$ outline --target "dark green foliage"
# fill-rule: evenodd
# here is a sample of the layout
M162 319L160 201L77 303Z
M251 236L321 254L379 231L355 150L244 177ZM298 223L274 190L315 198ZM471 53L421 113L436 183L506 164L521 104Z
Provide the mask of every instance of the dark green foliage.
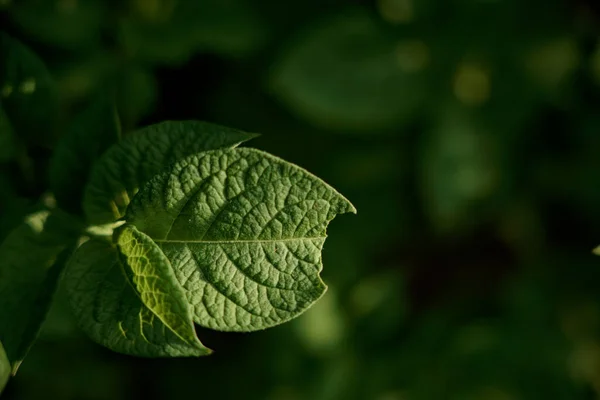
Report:
M600 242L600 87L600 8L595 0L526 1L342 0L269 1L227 0L0 0L0 29L4 30L0 79L0 249L24 245L14 231L24 233L32 216L58 217L66 209L77 234L52 234L52 246L26 251L27 258L47 258L82 235L90 239L77 248L56 289L52 284L61 263L47 271L33 268L31 286L48 286L41 299L54 291L54 300L34 346L1 398L95 400L187 398L285 400L428 400L591 399L600 396L600 259L591 252ZM338 219L327 228L328 240L290 237L282 243L255 241L232 211L243 210L250 198L266 212L278 204L277 190L291 183L283 169L264 175L261 185L234 198L246 166L231 171L230 183L218 168L209 184L196 185L203 163L194 154L206 150L235 154L257 147L302 166L337 187L360 210L356 216ZM226 140L211 147L192 132L208 128L181 129L179 139L171 142L160 121L211 121ZM10 358L23 358L39 328L24 311L13 323L19 330L3 346ZM120 145L110 148L116 137L114 120L94 117L111 112L97 96L105 93L121 123ZM303 255L303 268L275 279L282 252L294 263ZM3 306L6 296L0 295L0 317L13 306L25 311L34 299L19 289L21 303ZM221 331L256 330L288 319L321 296L314 306L293 321L250 334ZM124 356L91 343L88 337L123 354L166 356L156 360ZM152 283L164 302L153 303L146 271L159 278ZM266 295L258 302L246 301L242 285ZM0 349L0 388L11 370ZM120 240L131 244L154 262L142 263ZM285 216L291 218L311 210L305 202ZM166 221L173 223L173 232L161 237ZM166 262L177 267L175 275L164 273ZM10 329L0 321L0 341ZM191 336L191 318L202 346ZM204 354L212 348L210 357L166 357ZM141 160L145 168L135 169L130 160ZM89 129L73 129L84 118ZM238 233L250 242L232 243ZM139 140L144 130L153 140ZM263 134L255 137L234 128ZM103 301L106 313L97 313Z

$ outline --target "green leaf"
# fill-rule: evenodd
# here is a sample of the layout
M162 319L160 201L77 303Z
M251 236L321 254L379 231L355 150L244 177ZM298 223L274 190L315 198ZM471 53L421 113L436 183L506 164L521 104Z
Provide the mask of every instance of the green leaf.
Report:
M107 149L111 145L119 140L120 128L114 105L108 96L103 95L99 97L80 114L76 116L65 135L58 144L53 155L50 166L50 185L59 206L65 210L75 214L82 214L82 205L83 189L87 181L93 164Z
M2 393L9 379L11 372L10 361L9 363L6 353L0 341L0 394Z
M243 56L259 48L264 42L267 26L256 12L252 3L247 0L230 0L225 3L218 0L205 0L201 2L196 1L162 2L135 1L132 18L122 21L120 35L122 45L129 53L146 62L174 64L181 64L198 51L208 51L227 56Z
M131 355L149 357L165 357L200 356L208 354L209 350L196 343L191 344L166 326L159 317L146 307L125 275L119 259L117 250L106 241L92 240L85 243L76 251L68 265L64 278L65 286L75 316L82 329L96 342L114 351Z
M507 183L506 168L503 168L502 147L494 128L486 126L462 108L450 107L443 109L435 123L433 130L423 137L419 159L420 185L423 197L423 207L433 227L440 233L455 232L460 229L468 229L485 220L485 216L493 210L496 202L501 202L506 195Z
M98 0L53 2L34 0L30 1L16 2L9 10L10 17L18 27L22 31L37 41L69 50L87 50L101 44L101 29L105 11L103 2Z
M231 331L249 331L262 329L290 320L304 311L322 295L326 288L319 275L322 268L321 253L328 223L338 214L356 211L349 201L325 183L298 167L255 149L232 149L206 152L182 160L146 184L134 199L127 212L126 219L160 245L173 267L177 278L185 290L189 303L193 305L195 322L205 327Z
M47 311L65 260L68 256L75 236L58 215L51 214L47 211L40 211L31 215L7 237L0 247L0 338L13 369L14 374L36 338Z
M44 145L50 145L56 137L56 124L59 112L58 93L55 83L41 60L30 50L19 42L0 32L0 100L16 135L29 142Z
M364 10L349 12L321 21L302 34L287 47L272 69L270 84L272 91L299 116L320 127L346 131L368 131L390 129L397 129L411 119L427 97L427 81L424 77L428 60L428 48L422 41L416 40L397 41L385 31L380 23Z
M131 64L122 70L118 75L116 79L117 85L117 102L119 114L125 131L138 125L139 121L150 113L154 109L158 95L158 85L155 77L151 70L146 68Z
M189 305L186 301L185 294L176 278L169 261L158 246L149 237L132 226L127 225L116 232L117 244L121 256L121 262L135 289L144 305L149 309L170 329L181 339L193 347L197 347L202 350L206 350L198 340L195 333L191 310Z
M168 121L144 128L126 137L119 143L108 150L94 166L84 193L84 209L87 219L94 224L108 224L122 217L130 201L142 185L159 173L167 166L188 155L208 150L233 147L256 136L256 135L204 122L188 121Z

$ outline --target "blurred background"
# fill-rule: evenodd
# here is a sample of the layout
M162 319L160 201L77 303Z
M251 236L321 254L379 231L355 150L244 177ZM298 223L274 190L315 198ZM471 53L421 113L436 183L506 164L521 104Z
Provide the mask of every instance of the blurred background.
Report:
M114 87L124 131L168 119L199 119L263 134L249 144L302 166L339 189L356 205L359 214L339 216L330 226L324 252L324 279L330 290L314 307L293 322L249 335L198 330L199 336L216 354L202 359L147 360L118 355L90 342L74 324L60 290L38 341L2 399L145 400L190 398L292 400L312 399L435 400L600 399L600 259L591 253L600 240L600 4L595 0L294 0L284 1L218 0L0 0L0 29L32 50L22 52L25 68L10 70L6 48L0 54L0 102L18 101L8 116L16 136L0 135L0 240L18 223L47 189L47 165L54 146L70 119L104 87Z

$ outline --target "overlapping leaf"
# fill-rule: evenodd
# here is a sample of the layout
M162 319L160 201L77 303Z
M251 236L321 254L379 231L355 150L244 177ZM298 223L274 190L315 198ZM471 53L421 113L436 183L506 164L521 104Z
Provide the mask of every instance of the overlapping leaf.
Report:
M188 325L181 321L177 321L183 306L173 293L164 288L170 283L162 280L165 265L160 266L155 262L164 263L157 251L145 239L143 244L137 246L130 246L134 230L130 230L120 241L120 248L126 250L125 259L132 261L125 265L121 264L117 250L105 241L93 240L86 242L77 250L69 264L65 278L65 284L75 316L83 330L96 342L118 352L131 355L153 357L200 356L211 352L201 345L195 337L190 320ZM144 264L135 255L152 254ZM146 272L153 274L153 282L143 279ZM134 280L128 281L125 271L133 275ZM142 299L151 304L151 309L143 303ZM194 341L191 340L190 335L194 335ZM171 311L177 316L172 318ZM152 298L153 292L157 297Z
M185 293L177 281L169 261L158 246L146 235L135 228L127 225L117 232L117 243L125 273L130 276L131 281L143 304L149 309L170 329L179 337L190 345L203 349L195 334L191 311L185 297Z

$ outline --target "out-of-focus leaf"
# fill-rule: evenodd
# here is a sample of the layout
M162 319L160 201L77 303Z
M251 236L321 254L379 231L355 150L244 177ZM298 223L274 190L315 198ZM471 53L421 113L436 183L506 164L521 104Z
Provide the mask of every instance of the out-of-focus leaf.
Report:
M54 152L50 167L50 185L59 207L74 214L82 214L82 207L83 190L87 181L93 164L110 146L118 141L120 136L120 127L114 104L110 95L104 94L95 99L85 110L74 119L66 133L59 143Z
M7 115L2 106L0 104L0 162L8 161L14 157L16 152L16 146L15 139L12 127Z
M393 270L370 277L363 277L352 290L350 300L350 306L354 319L359 324L354 330L368 343L393 336L405 322L408 307L405 285L400 274Z
M107 86L115 86L115 82L113 81L118 59L115 58L113 54L107 51L98 51L98 52L73 59L67 61L54 66L52 71L55 76L60 92L62 101L72 103L72 102L85 101L89 97L100 91L105 90Z
M5 112L12 126L16 136L30 142L46 145L53 143L56 134L55 130L58 117L58 94L55 83L41 60L27 48L16 40L3 33L0 33L0 98Z
M339 349L344 343L344 337L347 332L347 328L343 319L343 313L339 306L339 295L330 285L327 294L300 318L295 324L299 338L303 341L306 348L316 354L327 354Z
M0 395L5 387L7 383L11 373L11 367L4 349L0 341Z
M525 58L524 66L532 82L536 83L546 94L557 96L561 94L569 80L579 65L581 57L579 53L578 45L574 37L564 37L551 40L547 40L543 43L538 43L532 44Z
M270 86L274 93L296 113L321 127L351 131L367 131L383 129L399 129L415 116L427 95L427 81L424 77L429 60L428 45L418 40L396 41L386 33L378 22L365 11L343 13L334 18L321 21L300 35L295 42L289 44L271 72Z
M11 177L10 174L4 171L0 171L0 208L1 212L0 225L0 244L7 235L23 221L26 215L34 212L39 211L39 207L36 208L33 201L23 197L18 194L15 187L14 177Z
M11 18L23 32L36 40L50 45L72 50L87 50L96 46L100 43L101 25L103 20L106 3L99 0L59 0L55 1L41 0L25 0L23 1L15 1L13 6L9 8Z
M49 211L41 211L31 215L7 237L0 247L0 340L3 344L14 373L26 355L36 338L49 306L59 275L70 252L69 248L74 242L76 235L64 219L59 216L52 215Z
M259 16L254 10L251 3L244 0L217 0L201 1L185 0L181 1L167 0L148 1L138 0L133 2L133 17L121 24L121 39L124 46L130 54L145 61L157 63L180 64L198 51L206 51L233 56L244 55L260 46L263 41L265 33L265 25L261 23Z
M426 212L432 224L436 229L447 232L459 228L463 228L481 220L484 215L483 211L488 201L495 197L504 183L506 170L501 165L501 148L492 128L481 124L469 114L455 108L453 112L444 113L438 121L437 125L423 143L420 161L420 183Z
M119 261L124 270L125 274L143 303L162 323L196 352L203 352L207 354L211 352L196 338L192 314L192 306L188 303L183 289L178 282L171 264L157 244L149 237L131 225L126 225L115 232L115 239L119 252Z
M380 15L388 23L396 25L403 25L423 21L427 18L431 18L433 13L437 11L441 8L438 3L433 0L377 0L377 7Z
M158 93L157 83L155 77L150 71L135 65L130 65L123 70L117 77L117 103L119 114L125 131L129 130L137 125L141 119L149 114L153 109L155 105Z

